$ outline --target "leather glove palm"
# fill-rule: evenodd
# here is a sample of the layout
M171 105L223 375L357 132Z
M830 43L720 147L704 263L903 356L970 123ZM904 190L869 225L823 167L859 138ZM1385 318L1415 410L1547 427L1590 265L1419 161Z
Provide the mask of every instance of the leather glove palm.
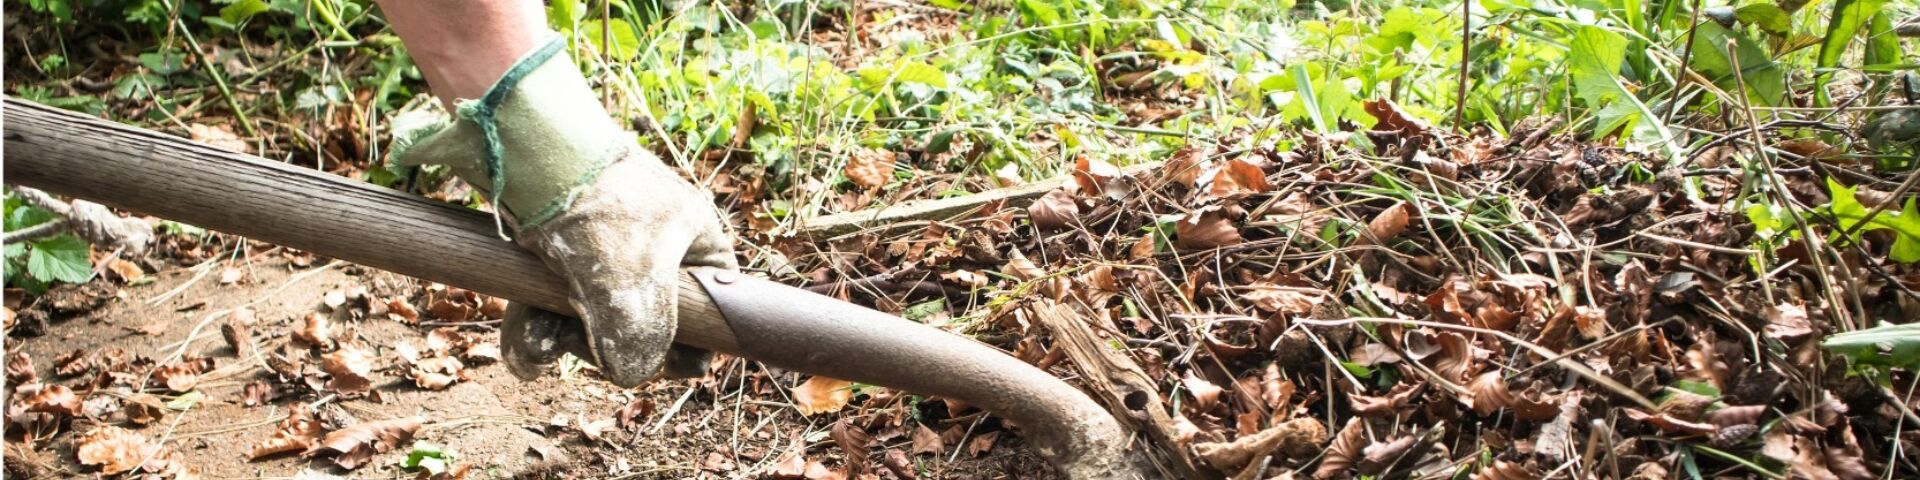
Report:
M423 137L396 134L394 158L403 165L443 164L489 197L504 221L513 223L518 243L534 253L570 284L570 304L580 316L578 320L522 305L511 305L502 326L502 354L515 375L530 379L565 351L595 363L613 383L628 387L647 382L665 363L670 376L696 376L704 372L708 352L674 344L679 268L683 264L737 269L731 245L708 199L635 142L634 137L607 114L557 39L522 59L480 99L460 102L458 120Z

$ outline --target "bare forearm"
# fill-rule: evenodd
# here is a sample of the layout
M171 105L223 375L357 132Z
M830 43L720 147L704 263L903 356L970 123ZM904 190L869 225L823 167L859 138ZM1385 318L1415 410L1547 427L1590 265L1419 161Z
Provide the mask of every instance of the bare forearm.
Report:
M516 60L542 43L548 31L541 2L534 0L376 0L395 32L404 42L435 94L451 109L457 100L479 98Z

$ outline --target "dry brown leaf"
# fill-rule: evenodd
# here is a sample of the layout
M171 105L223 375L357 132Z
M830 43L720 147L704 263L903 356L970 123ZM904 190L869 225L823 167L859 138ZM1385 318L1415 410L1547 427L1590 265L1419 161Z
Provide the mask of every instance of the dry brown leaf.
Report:
M968 455L978 458L990 451L997 442L1002 431L994 431L983 434L974 436L968 443L966 450Z
M69 353L54 358L55 374L62 377L68 377L82 374L94 368L95 364L94 358L85 351L77 349Z
M702 463L702 468L707 471L718 473L728 472L733 470L738 466L730 456L717 452L710 452Z
M617 411L615 417L620 427L627 428L637 423L637 419L643 419L651 416L655 410L656 404L652 397L638 396Z
M609 419L604 418L591 421L582 419L579 423L579 429L583 435L589 440L598 441L602 440L606 432L610 429L614 427L616 423L614 419Z
M485 318L494 320L503 319L509 302L506 299L498 297L485 297L480 308L481 315Z
M1237 245L1244 241L1237 227L1224 213L1217 209L1211 209L1175 222L1176 245L1183 249L1206 249Z
M1244 291L1243 298L1262 310L1275 313L1300 315L1308 313L1329 298L1329 294L1323 289L1308 287L1285 286L1269 282L1259 281L1239 288Z
M37 376L30 357L26 352L17 350L7 354L4 370L6 382L10 385L22 385L37 382Z
M243 387L243 405L250 407L264 405L278 397L277 389L269 382L265 380L255 380L250 382Z
M890 151L868 148L861 148L853 154L846 164L844 175L855 184L864 188L877 188L885 185L892 180L894 172L895 153Z
M1234 159L1226 162L1212 175L1207 190L1208 195L1217 198L1226 198L1265 193L1273 188L1260 167L1243 159Z
M392 297L387 300L386 303L388 309L387 314L389 318L409 324L418 323L420 314L414 306L401 297Z
M114 277L123 283L130 283L145 278L146 272L136 263L126 260L118 258L111 258L105 262L106 270L112 273Z
M188 124L189 140L236 152L250 153L250 146L235 133L230 125L224 125L212 126L198 123Z
M844 407L852 398L852 382L819 376L815 376L792 389L796 409L805 416L837 411Z
M303 319L301 328L293 332L292 338L296 341L308 346L317 347L325 350L334 348L336 344L334 337L335 333L330 320L327 315L317 312L310 312Z
M1387 241L1398 236L1408 228L1410 210L1404 202L1399 202L1378 213L1369 223L1367 227L1369 238L1361 240L1363 244L1383 244Z
M1787 341L1794 341L1805 337L1813 333L1807 313L1803 307L1790 303L1781 303L1767 309L1767 324L1763 330L1767 337Z
M1404 347L1413 360L1428 366L1443 377L1457 385L1468 382L1476 364L1470 343L1464 336L1451 332L1429 332L1425 329L1406 332L1403 343Z
M1120 169L1107 162L1082 155L1076 158L1072 176L1077 192L1094 197L1105 195L1110 187L1120 180L1122 173Z
M1368 442L1364 426L1360 418L1350 418L1336 435L1314 473L1313 478L1322 479L1346 478L1350 469L1356 464Z
M1421 443L1421 437L1416 435L1404 435L1387 442L1377 442L1367 446L1363 451L1363 456L1359 463L1359 472L1363 475L1373 475L1384 471L1388 468L1401 462L1403 458L1408 456L1416 450L1416 446Z
M461 303L457 303L446 299L436 300L428 309L428 316L436 320L451 321L459 321L467 319L473 313L473 308Z
M49 413L67 417L79 416L82 410L81 399L69 388L63 385L47 385L41 387L22 401L28 412Z
M1204 379L1198 377L1189 372L1182 380L1182 384L1194 399L1193 406L1197 412L1207 412L1220 405L1220 397L1224 391L1222 388Z
M1263 374L1261 381L1261 399L1270 410L1278 414L1285 413L1285 406L1289 404L1297 387L1292 381L1284 378L1281 374L1277 363L1269 363Z
M448 356L440 356L423 359L414 363L411 373L413 379L418 387L429 390L443 390L458 382L467 378L467 373L464 365L456 358Z
M308 451L308 455L330 450L338 453L333 461L344 469L351 470L365 463L376 454L385 452L410 441L424 421L418 417L405 418L359 423L327 434L318 445Z
M1349 396L1354 414L1364 416L1397 415L1403 412L1403 408L1425 390L1425 383L1414 386L1407 383L1400 383L1391 388L1387 395L1378 397L1354 394Z
M1488 371L1478 376L1467 387L1472 396L1470 406L1478 414L1482 416L1488 416L1513 404L1515 398L1508 388L1506 378L1498 371Z
M1728 427L1738 425L1756 425L1769 409L1766 405L1744 405L1742 406L1731 406L1708 412L1705 418L1707 422L1721 427Z
M303 403L295 403L286 418L280 423L278 428L271 436L249 448L247 455L249 461L286 453L305 452L312 450L321 437L323 428Z
M1296 418L1259 432L1241 437L1229 442L1197 443L1194 447L1199 457L1209 465L1221 472L1237 472L1262 455L1279 455L1295 458L1309 457L1321 448L1321 444L1327 441L1327 429L1317 420L1309 418Z
M856 474L866 472L868 467L870 435L863 429L852 424L849 419L844 417L835 422L830 431L830 436L845 455L851 471Z
M160 399L151 394L141 393L126 399L123 404L123 411L129 421L137 425L150 425L163 419L167 414L168 409Z
M198 375L202 372L191 363L178 363L156 369L153 373L154 379L171 391L178 393L184 393L192 390L197 385Z
M115 475L132 471L143 466L142 462L147 462L146 467L153 467L156 462L165 463L160 457L162 446L153 444L147 436L114 426L101 426L74 440L76 457L82 465L99 468L102 475Z
M1377 131L1392 131L1407 136L1414 136L1426 133L1432 127L1424 121L1410 115L1389 99L1383 98L1376 100L1364 101L1362 105L1364 111L1376 119L1376 123L1371 129Z
M944 443L939 434L923 424L915 424L915 428L911 438L911 454L928 454L939 455L945 450Z
M371 354L358 347L346 347L322 356L322 371L331 376L325 388L346 395L358 395L368 392L372 385L370 377L374 358Z
M767 473L769 478L775 480L828 480L837 478L835 473L818 460L808 460L799 455L793 455L779 462Z
M918 475L910 458L906 452L898 449L888 449L883 458L883 464L894 476L903 480L918 480Z
M1035 226L1044 229L1056 229L1070 227L1078 222L1079 206L1073 194L1063 189L1055 189L1035 200L1027 209L1029 218Z
M1813 160L1824 160L1837 157L1845 152L1841 149L1830 145L1820 140L1812 138L1797 138L1784 140L1776 144L1776 148Z

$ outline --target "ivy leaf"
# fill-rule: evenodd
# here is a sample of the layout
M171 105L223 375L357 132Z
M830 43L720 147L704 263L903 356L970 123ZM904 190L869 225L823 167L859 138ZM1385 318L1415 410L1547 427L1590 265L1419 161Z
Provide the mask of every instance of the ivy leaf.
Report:
M27 270L30 275L41 280L83 283L91 279L90 248L86 242L70 234L62 235L30 243L32 248L28 254Z
M1847 356L1854 364L1880 365L1893 367L1914 368L1920 365L1920 323L1896 325L1884 323L1877 327L1832 335L1822 342L1823 346L1832 352Z

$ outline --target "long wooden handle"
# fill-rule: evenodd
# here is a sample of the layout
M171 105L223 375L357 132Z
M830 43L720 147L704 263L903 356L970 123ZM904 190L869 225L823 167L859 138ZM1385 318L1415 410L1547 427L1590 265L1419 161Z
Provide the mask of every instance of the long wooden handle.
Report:
M177 138L9 98L4 103L6 181L265 241L569 313L566 284L531 254L496 236L493 222L483 213ZM1004 416L1023 426L1040 453L1073 478L1142 478L1144 467L1123 453L1129 437L1114 417L1076 389L1040 370L972 340L912 322L770 282L719 278L700 270L713 285L704 285L691 273L682 277L676 341L796 370L964 400Z

